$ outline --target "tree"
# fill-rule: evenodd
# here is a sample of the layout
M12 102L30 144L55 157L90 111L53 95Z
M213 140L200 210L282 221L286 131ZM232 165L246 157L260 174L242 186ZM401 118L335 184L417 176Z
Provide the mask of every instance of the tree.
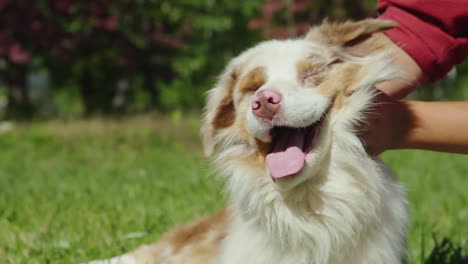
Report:
M261 1L254 1L241 5L233 1L184 0L180 1L160 0L117 1L105 0L96 1L90 0L75 1L69 0L0 0L0 57L7 63L1 77L9 89L9 99L8 108L10 113L26 112L32 114L33 108L28 99L28 93L24 82L26 73L32 68L42 68L48 70L51 75L55 89L69 89L74 85L79 87L86 114L101 112L107 113L116 110L116 96L129 100L134 93L145 90L149 97L147 107L179 107L199 105L204 91L213 79L205 76L211 76L213 71L219 71L225 61L233 52L243 48L253 39L258 39L256 34L248 31L246 24ZM117 88L122 79L130 84L124 89Z

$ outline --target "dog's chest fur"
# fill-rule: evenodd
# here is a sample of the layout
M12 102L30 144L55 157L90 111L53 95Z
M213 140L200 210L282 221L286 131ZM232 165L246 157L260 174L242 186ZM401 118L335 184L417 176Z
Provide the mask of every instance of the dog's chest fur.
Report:
M242 263L248 264L331 263L400 263L405 256L406 208L403 189L380 161L371 159L363 160L350 158L346 153L331 153L329 158L323 161L321 175L302 186L287 196L273 195L266 184L264 192L252 188L262 188L262 182L247 182L227 183L230 188L233 220L228 230L228 234L223 244L219 263L227 264Z

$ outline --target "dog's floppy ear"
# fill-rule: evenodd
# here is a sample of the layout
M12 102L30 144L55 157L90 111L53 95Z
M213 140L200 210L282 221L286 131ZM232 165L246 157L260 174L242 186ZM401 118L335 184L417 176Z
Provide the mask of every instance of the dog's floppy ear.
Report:
M234 87L238 80L238 71L231 62L226 68L219 78L217 84L208 93L201 130L202 139L205 155L209 156L213 153L217 143L216 134L218 130L229 127L234 123L235 117L235 111L233 99L233 95Z
M390 20L374 19L367 19L357 22L350 21L344 22L332 22L326 21L320 25L312 28L306 36L306 39L315 41L328 46L333 46L345 48L357 44L371 36L374 33L381 32L392 28L398 25L396 22Z
M208 157L211 156L214 150L215 144L214 133L214 129L212 125L210 124L209 120L204 120L202 124L201 131L204 154Z

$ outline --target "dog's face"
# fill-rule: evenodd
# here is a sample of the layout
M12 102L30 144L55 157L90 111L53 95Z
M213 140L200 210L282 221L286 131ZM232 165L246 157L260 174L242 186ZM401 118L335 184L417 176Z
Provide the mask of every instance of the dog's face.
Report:
M213 150L218 150L221 166L241 162L242 166L251 166L249 171L258 170L257 175L266 175L278 184L291 187L303 181L312 175L311 171L318 167L321 159L328 151L332 129L330 125L330 117L345 106L347 98L353 93L355 88L370 73L359 59L371 53L369 40L370 34L394 27L394 22L379 20L365 20L360 22L339 24L326 23L321 26L313 28L304 39L264 42L246 51L231 61L215 87L210 91L202 130L206 153L210 154Z

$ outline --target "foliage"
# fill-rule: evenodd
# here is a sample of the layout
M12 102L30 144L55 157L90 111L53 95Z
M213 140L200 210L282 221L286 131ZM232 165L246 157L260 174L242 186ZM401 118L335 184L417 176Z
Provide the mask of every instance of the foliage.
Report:
M9 98L9 110L29 112L33 111L25 81L27 73L38 68L47 70L52 78L54 90L78 87L87 113L108 112L131 105L128 101L142 90L148 94L150 99L147 107L179 108L183 106L199 106L204 92L212 82L213 71L219 72L223 66L226 59L256 40L258 35L247 30L246 23L261 2L249 1L241 5L233 1L225 0L184 0L175 2L168 0L113 1L107 0L96 1L46 0L29 1L25 0L0 0L0 56L4 61L1 78L10 89Z
M373 15L376 6L375 2L368 6L361 0L357 1L349 0L339 1L317 0L312 1L308 0L266 0L262 7L261 14L253 19L249 23L249 28L255 30L260 29L264 38L277 38L281 39L295 37L305 34L312 25L320 23L325 18L336 20L352 19L357 20Z
M441 80L436 83L430 84L426 84L419 88L413 96L419 99L431 101L432 100L468 100L468 61L465 62L452 69L445 78Z
M96 0L0 0L0 102L6 102L6 117L29 117L41 114L65 117L72 116L78 112L85 114L134 112L155 108L172 111L183 109L200 108L206 90L211 86L229 58L263 38L279 38L296 37L306 32L309 26L320 22L323 18L338 19L357 19L375 15L376 0L347 0L339 1L317 0L254 0L250 1L216 0L124 0L120 1ZM419 97L425 99L442 99L467 98L467 69L466 63L452 79L420 90ZM42 100L37 101L31 94L40 94L34 82L30 85L27 81L30 75L42 75L48 89L42 89ZM0 103L0 111L5 103Z
M441 263L452 264L459 264L468 263L468 255L464 255L463 249L454 245L449 239L445 238L439 243L435 237L434 238L435 246L431 253L425 262L427 264L437 264Z

